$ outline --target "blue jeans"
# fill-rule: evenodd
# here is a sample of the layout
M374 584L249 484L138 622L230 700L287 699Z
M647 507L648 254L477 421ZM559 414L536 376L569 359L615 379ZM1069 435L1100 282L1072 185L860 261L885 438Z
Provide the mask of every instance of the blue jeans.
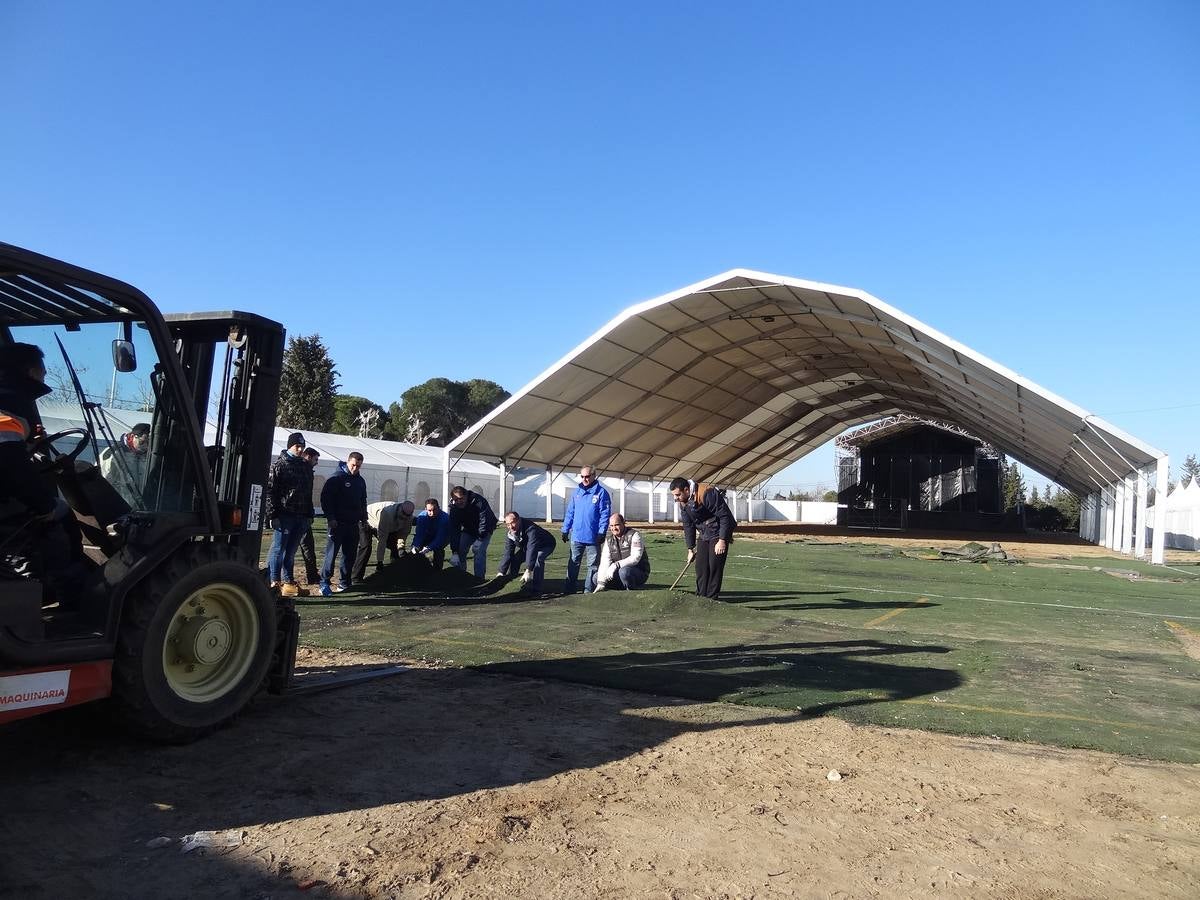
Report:
M339 523L336 528L330 530L321 573L321 585L328 588L333 572L334 561L340 551L341 556L339 568L340 584L344 589L352 584L352 566L356 555L359 533L357 522Z
M625 590L635 590L644 586L648 578L648 574L644 571L636 566L628 566L623 568L619 568L617 572L617 579Z
M546 559L553 550L546 550L536 552L531 581L523 588L529 592L535 594L540 594L543 589L543 585Z
M489 533L479 538L464 533L459 536L458 556L460 561L458 567L465 572L468 551L474 554L473 563L474 575L478 578L484 578L486 574L486 553L493 533Z
M276 583L282 579L290 583L293 579L294 558L304 534L311 523L306 517L285 514L277 517L267 561L270 583Z
M600 555L601 543L600 539L590 543L571 540L571 553L567 567L567 572L563 592L569 594L576 592L578 584L578 576L583 554L586 548L588 569L585 580L584 591L589 594L594 590Z

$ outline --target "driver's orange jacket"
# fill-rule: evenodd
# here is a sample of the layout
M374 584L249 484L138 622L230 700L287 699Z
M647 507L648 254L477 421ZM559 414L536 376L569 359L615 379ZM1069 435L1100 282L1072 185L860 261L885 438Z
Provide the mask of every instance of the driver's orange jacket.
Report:
M31 460L26 442L40 421L36 406L36 398L50 392L45 387L29 379L19 383L8 376L0 376L0 508L0 515L11 514L7 501L17 501L37 516L54 509L57 492L36 468Z
M0 442L19 442L24 443L30 436L31 430L27 420L0 408Z

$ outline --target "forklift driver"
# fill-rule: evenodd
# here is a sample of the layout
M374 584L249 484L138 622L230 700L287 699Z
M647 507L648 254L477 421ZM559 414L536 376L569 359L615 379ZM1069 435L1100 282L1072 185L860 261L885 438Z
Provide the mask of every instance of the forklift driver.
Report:
M70 508L38 470L30 455L29 441L45 436L36 405L37 399L51 392L45 383L46 374L42 351L33 344L14 343L0 346L0 577L15 575L53 581L62 585L70 574L77 575L72 546L79 546L79 535L73 524Z

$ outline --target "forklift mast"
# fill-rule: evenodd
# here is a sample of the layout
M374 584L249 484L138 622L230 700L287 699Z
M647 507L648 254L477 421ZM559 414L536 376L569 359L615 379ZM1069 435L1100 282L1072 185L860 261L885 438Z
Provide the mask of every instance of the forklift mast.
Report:
M168 314L163 317L172 336L198 421L207 423L204 436L206 458L213 481L222 531L232 535L245 557L256 561L261 553L263 496L270 464L284 344L284 329L279 323L251 313L229 311L223 312Z

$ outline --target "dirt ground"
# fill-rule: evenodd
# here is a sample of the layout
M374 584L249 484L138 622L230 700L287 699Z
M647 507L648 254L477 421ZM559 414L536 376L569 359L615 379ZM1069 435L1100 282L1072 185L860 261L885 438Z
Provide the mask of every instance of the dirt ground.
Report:
M991 533L985 534L959 532L907 530L902 534L790 523L750 523L738 522L737 538L770 541L798 541L860 543L908 548L955 548L971 541L990 546L994 541L1021 559L1053 559L1059 557L1079 557L1108 558L1114 566L1134 558L1086 541L1073 534L1032 532L1008 535ZM1194 566L1200 563L1200 553L1166 548L1164 552L1164 562L1169 565L1176 563ZM679 528L647 526L656 530L671 531Z
M1200 768L993 740L854 726L832 718L802 719L780 712L692 702L456 670L414 668L397 677L321 694L260 700L232 726L190 747L151 748L93 726L95 711L44 717L11 725L0 748L3 816L0 894L17 897L135 897L668 898L937 896L1006 897L1200 897ZM229 832L238 846L181 854L180 839L199 830ZM354 666L384 661L360 654L302 652L305 666Z

